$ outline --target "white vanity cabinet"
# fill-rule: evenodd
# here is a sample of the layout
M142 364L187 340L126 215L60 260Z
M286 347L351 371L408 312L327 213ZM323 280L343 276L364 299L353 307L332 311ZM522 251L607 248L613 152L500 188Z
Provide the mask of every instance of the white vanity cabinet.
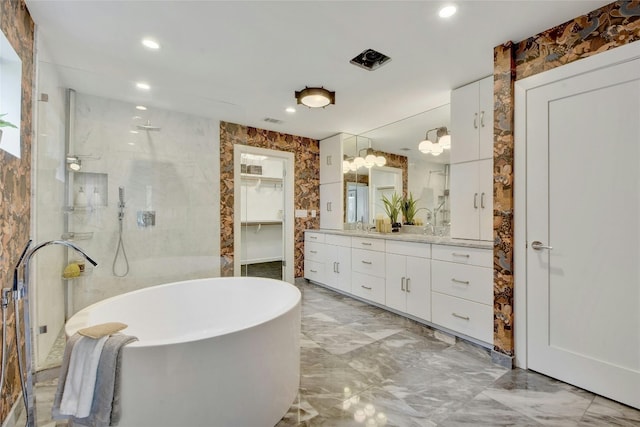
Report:
M321 283L325 283L325 266L326 262L325 257L325 233L317 233L305 232L304 259L304 276L306 279Z
M493 75L484 79L466 85L452 91L451 96L451 163L458 163L490 158L493 158L493 117L494 105L493 100L494 82Z
M431 269L430 265L431 249L431 244L397 241L386 241L386 257L385 304L391 308L411 315L427 321L431 321Z
M337 289L344 292L351 293L351 237L328 234L325 237L325 284L330 287Z
M493 251L489 249L470 248L438 245L432 245L431 280L432 322L458 333L489 343L493 342Z
M352 239L352 281L351 290L352 294L379 304L385 304L385 240L377 239L354 237Z
M450 192L451 216L451 238L482 240L493 240L493 159L486 159L477 161L455 164L451 164Z

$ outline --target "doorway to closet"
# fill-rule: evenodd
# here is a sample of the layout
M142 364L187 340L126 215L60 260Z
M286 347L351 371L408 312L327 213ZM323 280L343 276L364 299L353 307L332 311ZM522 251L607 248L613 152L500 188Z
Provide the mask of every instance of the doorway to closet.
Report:
M234 263L234 275L271 278L293 283L294 276L293 176L293 153L240 145L235 145L234 150L234 198L235 202L234 213L234 259L240 261Z

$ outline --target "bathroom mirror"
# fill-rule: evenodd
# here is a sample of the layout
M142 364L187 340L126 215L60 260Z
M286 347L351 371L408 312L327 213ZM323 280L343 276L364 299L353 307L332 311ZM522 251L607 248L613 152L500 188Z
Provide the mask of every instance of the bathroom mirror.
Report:
M411 193L417 201L418 212L415 217L423 223L429 223L439 226L448 224L450 220L449 203L449 149L436 156L420 152L418 146L425 138L428 130L430 140L435 141L437 134L437 128L450 127L450 105L446 104L424 112L346 139L344 145L345 158L351 161L357 157L364 157L368 154L385 157L386 163L382 166L362 166L344 173L345 221L351 229L356 221L373 224L376 214L384 213L381 201L382 195L390 196L394 191L401 195Z

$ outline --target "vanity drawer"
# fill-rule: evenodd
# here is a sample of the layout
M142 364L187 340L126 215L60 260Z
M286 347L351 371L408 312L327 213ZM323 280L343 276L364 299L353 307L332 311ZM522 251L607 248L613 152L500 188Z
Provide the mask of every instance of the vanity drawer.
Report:
M441 326L487 343L493 342L493 311L492 306L478 303L432 291L432 322Z
M381 304L385 304L385 279L381 277L377 277L366 274L352 272L352 278L351 293L362 298Z
M387 253L391 253L395 254L425 258L431 258L431 245L427 243L407 242L401 241L387 240L385 244Z
M351 237L347 236L334 235L332 234L328 234L326 235L325 236L325 243L327 244L346 247L350 247L351 245Z
M385 253L368 250L352 248L352 271L383 278L385 277Z
M385 240L380 239L366 238L356 237L352 237L352 247L355 248L365 249L373 251L378 251L385 252Z
M324 270L325 268L325 264L320 262L312 261L305 259L304 262L304 276L306 279L321 283L325 283L325 274Z
M432 259L459 263L491 268L493 267L493 250L489 248L488 249L452 246L440 245L432 245Z
M325 241L325 233L307 232L309 231L305 232L305 241L308 242L308 241L313 242L324 243Z
M490 268L433 260L431 266L431 289L435 291L488 305L491 305L493 300L493 270Z
M320 262L324 262L326 257L325 256L325 244L308 241L305 244L305 261L308 260Z

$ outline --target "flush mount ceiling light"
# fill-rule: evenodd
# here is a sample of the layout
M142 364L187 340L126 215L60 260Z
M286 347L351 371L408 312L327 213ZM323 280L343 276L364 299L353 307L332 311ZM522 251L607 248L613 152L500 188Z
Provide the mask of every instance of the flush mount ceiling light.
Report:
M148 109L145 106L141 105L137 105L135 108L138 110L144 111Z
M144 82L139 82L135 84L138 89L145 90L150 90L150 85Z
M444 126L428 130L426 133L425 139L421 141L418 147L419 151L425 154L430 154L434 156L437 156L443 153L445 149L451 149L451 137L449 133L447 128ZM435 143L430 140L428 134L433 131L436 131L436 138Z
M331 104L335 104L335 92L332 92L322 87L304 87L306 88L300 91L295 91L295 97L298 104L301 104L311 108L323 108Z
M153 50L158 50L160 47L159 43L154 40L149 38L144 38L141 43L146 47Z

